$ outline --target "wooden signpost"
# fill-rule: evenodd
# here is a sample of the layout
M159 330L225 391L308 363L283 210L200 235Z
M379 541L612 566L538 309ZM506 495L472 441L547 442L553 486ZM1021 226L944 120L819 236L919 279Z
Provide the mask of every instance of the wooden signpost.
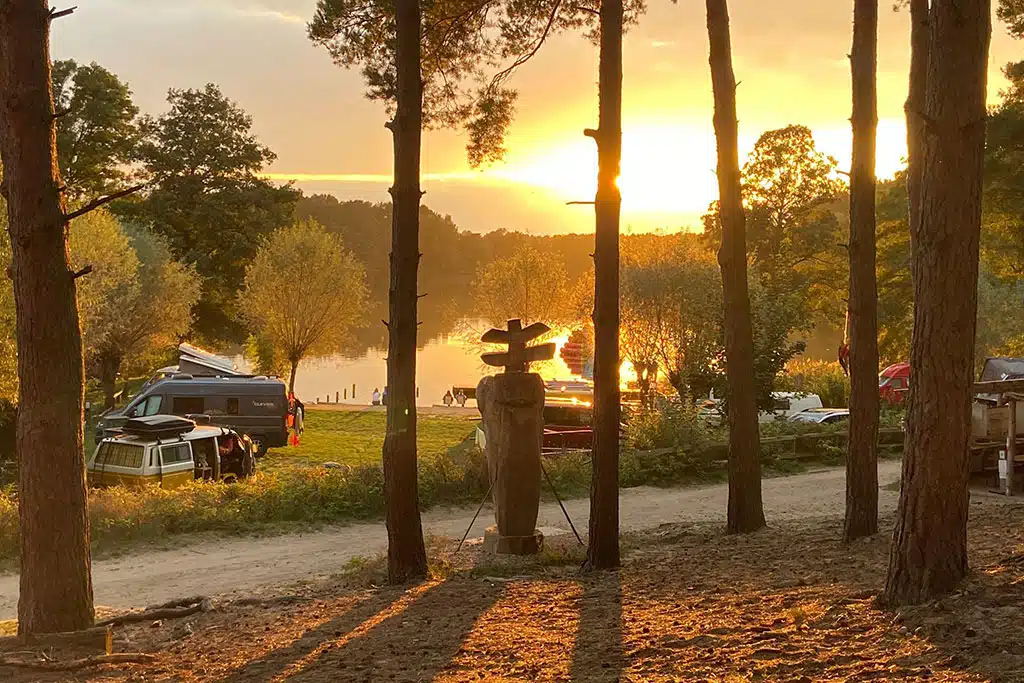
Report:
M499 344L507 344L509 349L505 352L482 353L481 360L486 364L493 367L504 367L506 373L527 372L529 363L553 359L556 351L556 344L548 343L531 346L526 345L551 330L545 323L536 322L523 329L521 319L508 320L508 330L491 329L482 336L481 340L486 343Z

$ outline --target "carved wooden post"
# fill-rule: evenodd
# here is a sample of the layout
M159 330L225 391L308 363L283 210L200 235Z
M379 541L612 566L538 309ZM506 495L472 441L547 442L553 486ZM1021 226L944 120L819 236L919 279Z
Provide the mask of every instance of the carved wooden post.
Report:
M483 342L508 344L508 352L484 354L481 358L487 365L506 368L504 373L482 379L477 388L477 402L482 415L486 453L495 509L496 526L488 528L485 538L485 546L498 553L523 555L538 553L544 539L536 527L539 505L541 478L540 458L543 435L544 384L539 374L527 372L529 362L553 359L556 344L544 344L528 347L527 343L549 331L544 323L534 323L523 330L521 320L510 320L507 330L491 329L482 338Z

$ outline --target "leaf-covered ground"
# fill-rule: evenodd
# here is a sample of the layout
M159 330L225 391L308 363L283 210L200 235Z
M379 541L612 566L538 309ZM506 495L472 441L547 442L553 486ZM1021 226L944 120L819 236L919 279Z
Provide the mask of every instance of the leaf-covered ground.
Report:
M574 568L581 555L568 539L557 538L537 562L494 561L473 546L453 556L448 542L435 549L435 581L404 589L360 587L376 581L379 565L366 561L330 583L298 587L286 596L258 595L248 604L221 604L212 612L195 618L119 630L115 650L156 653L154 664L46 676L0 667L0 679L12 674L16 681L100 680L107 681L608 681L1024 681L1024 508L986 499L973 505L970 532L972 575L959 592L935 603L902 610L880 610L872 602L883 583L891 520L884 521L885 533L850 546L841 545L839 521L791 522L747 537L726 537L715 528L669 525L625 540L626 558L622 571L578 577Z

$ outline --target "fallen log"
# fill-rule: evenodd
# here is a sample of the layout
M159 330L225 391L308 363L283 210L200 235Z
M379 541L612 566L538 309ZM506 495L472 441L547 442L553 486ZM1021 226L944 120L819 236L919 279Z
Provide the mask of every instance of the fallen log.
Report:
M13 645L19 646L24 645L59 648L66 647L93 649L97 649L109 654L112 650L112 630L110 626L101 623L95 627L78 631L47 634L26 634L22 636L9 636L0 638L0 650Z
M117 626L132 623L182 618L201 612L209 612L212 608L212 601L208 598L200 597L198 603L185 607L171 607L151 609L147 609L141 612L126 613L97 622L97 626ZM174 601L180 604L182 601Z
M201 603L203 601L209 599L205 596L191 596L193 597L182 598L159 604L151 605L145 608L146 611L152 611L160 609L166 609L188 607Z
M149 663L157 660L154 655L139 653L110 653L72 660L60 661L37 660L33 661L0 657L0 667L12 667L27 668L51 671L70 671L108 664L122 664Z

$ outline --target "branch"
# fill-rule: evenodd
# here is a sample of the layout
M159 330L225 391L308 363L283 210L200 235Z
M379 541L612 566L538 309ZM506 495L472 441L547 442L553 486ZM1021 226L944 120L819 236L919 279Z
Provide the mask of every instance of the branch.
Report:
M70 15L77 10L77 6L74 6L67 9L61 10L52 9L49 13L49 19L50 21L64 17Z
M66 661L27 661L0 657L0 666L18 667L54 671L71 671L108 664L149 663L156 660L155 655L139 653L112 653Z
M69 109L58 109L60 110L55 110L51 117L55 120L61 118L69 114L72 111Z
M70 221L87 214L111 202L135 193L145 188L148 183L143 183L120 191L110 195L100 197L90 202L81 208L65 216L65 221Z
M576 205L594 205L597 203L594 201L570 201L565 203L567 206Z
M209 612L212 608L212 602L207 598L199 598L200 602L188 607L172 607L144 610L146 611L125 614L97 622L96 626L103 626L107 625L116 626L131 623L179 618L202 612ZM184 601L176 601L168 604L180 604Z
M521 55L508 67L494 76L490 85L491 89L499 87L516 69L524 64L537 54L549 35L556 20L562 4L562 0L557 0L553 4L547 23L538 41L528 53Z
M93 265L86 265L85 267L78 271L73 274L73 280L76 280L80 278L93 272Z
M572 9L578 11L589 13L595 16L600 16L600 11L588 7L580 6L573 6Z
M597 129L586 128L583 133L587 137L594 138L596 141L599 136L600 131Z

